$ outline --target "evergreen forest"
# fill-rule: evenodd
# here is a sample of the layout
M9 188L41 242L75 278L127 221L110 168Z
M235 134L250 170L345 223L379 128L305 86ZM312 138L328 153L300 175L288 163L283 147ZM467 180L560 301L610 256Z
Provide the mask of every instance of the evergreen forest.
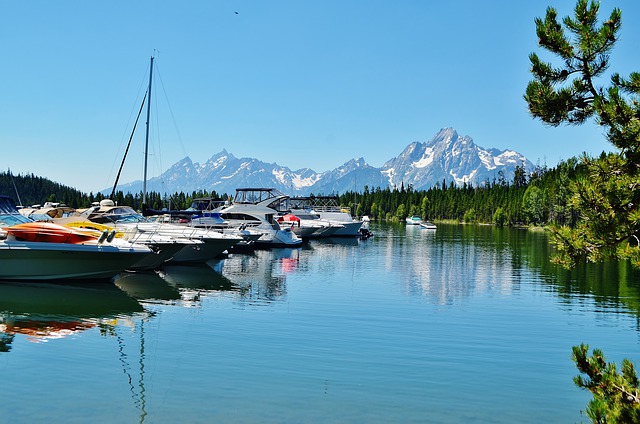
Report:
M415 190L412 186L364 188L363 192L348 192L338 195L340 205L351 209L353 214L360 217L366 215L373 220L402 221L408 216L419 216L424 219L437 221L448 220L472 223L489 223L501 226L530 225L543 225L551 223L571 225L577 220L577 213L570 205L568 183L580 175L580 161L575 157L550 169L539 167L528 175L522 167L517 168L513 179L507 180L500 172L496 179L475 187L471 185L458 186L444 181L427 190ZM0 194L12 197L16 203L25 206L50 202L57 202L76 208L83 208L106 197L101 194L85 193L32 174L24 175L13 175L9 172L0 173ZM199 197L229 198L234 193L221 193L202 191L194 191L190 193L175 193L170 196L155 192L147 193L147 203L150 208L187 209L191 204L193 199ZM131 206L138 210L142 210L142 193L124 193L118 190L112 198L116 203Z

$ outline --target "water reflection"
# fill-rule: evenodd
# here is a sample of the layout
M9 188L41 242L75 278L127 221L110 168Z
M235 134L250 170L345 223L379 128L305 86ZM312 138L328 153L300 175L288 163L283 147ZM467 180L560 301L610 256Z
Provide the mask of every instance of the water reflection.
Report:
M371 239L363 240L352 238L335 238L312 240L309 244L309 250L305 252L304 261L305 271L321 276L325 280L331 278L346 268L351 268L352 272L364 276L368 271L366 264L368 256L367 248L375 246L375 237Z
M81 282L64 284L4 282L0 285L0 351L8 352L17 334L25 335L30 341L41 342L70 335L91 328L112 325L114 320L118 317L130 315L143 311L143 307L135 300L110 283Z
M302 248L280 248L268 250L258 250L245 254L232 254L227 258L217 263L214 267L237 288L242 302L255 303L268 303L286 297L286 281L288 275L299 271Z
M195 306L200 302L203 296L209 297L218 295L224 292L231 292L239 290L237 286L226 277L207 264L199 264L197 265L169 265L165 266L159 271L159 275L172 287L178 291L185 305Z
M501 232L497 231L494 237L487 237L487 233L497 229L489 227L446 225L442 224L434 231L412 226L387 225L376 231L376 237L384 253L383 272L403 286L408 295L426 296L437 304L452 304L458 299L468 297L475 293L500 293L507 294L517 289L520 279L519 270L513 266L513 252L509 249L507 241L501 240Z
M522 289L523 284L530 286L539 285L544 289L554 291L568 302L579 302L586 296L595 300L599 307L618 308L622 304L640 316L640 271L632 268L628 262L615 262L582 265L571 271L565 270L549 261L554 250L545 231L529 231L525 229L499 228L491 226L439 224L437 231L427 231L411 226L383 224L377 224L375 240L382 252L383 272L391 282L402 285L407 294L414 296L424 296L438 304L452 304L457 300L481 294L511 294Z
M141 301L153 303L161 303L166 302L170 303L181 299L180 293L177 288L171 285L164 279L155 272L138 272L136 273L125 273L119 276L114 282L115 285L130 296Z
M517 247L518 251L529 267L539 271L548 287L556 293L567 302L579 302L586 296L593 298L599 307L606 308L618 308L623 305L635 314L640 316L640 270L633 268L628 261L620 261L581 265L571 270L566 270L550 262L549 258L553 252L553 247L549 244L547 234L533 233L527 235Z

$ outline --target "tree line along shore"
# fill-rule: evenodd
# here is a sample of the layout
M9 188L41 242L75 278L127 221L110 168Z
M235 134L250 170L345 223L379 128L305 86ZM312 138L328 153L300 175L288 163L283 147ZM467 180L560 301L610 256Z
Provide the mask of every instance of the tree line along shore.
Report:
M528 175L522 167L518 167L513 178L509 179L499 172L494 179L477 186L465 184L459 186L443 181L426 190L416 190L412 186L364 188L362 192L351 191L337 195L341 206L350 209L355 216L368 216L375 221L403 221L408 216L419 216L427 220L491 224L501 226L544 225L549 224L574 225L578 217L577 211L571 206L569 182L579 177L581 173L580 162L576 157L559 163L555 168L538 167ZM74 208L84 208L107 197L99 193L86 193L32 174L14 175L4 171L0 176L0 193L13 197L16 202L25 206L50 202L58 202ZM205 197L228 199L230 194L198 190L188 193L181 192L170 195L153 192L147 194L148 206L155 209L187 209L194 198ZM116 191L113 201L141 210L142 206L142 193L126 193ZM319 196L326 193L314 193Z

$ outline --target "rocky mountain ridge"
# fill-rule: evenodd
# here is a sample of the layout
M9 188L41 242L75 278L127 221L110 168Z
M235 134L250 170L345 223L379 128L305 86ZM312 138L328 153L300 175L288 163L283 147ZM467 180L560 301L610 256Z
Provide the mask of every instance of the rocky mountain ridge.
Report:
M266 163L254 158L238 158L224 149L202 164L192 162L188 156L176 163L160 176L147 181L147 190L164 193L185 192L204 190L232 194L240 187L271 187L291 195L326 194L337 194L352 190L362 191L366 185L371 189L412 185L415 190L427 189L441 183L461 185L465 183L477 186L496 180L500 175L508 181L512 179L517 166L523 166L528 174L535 166L522 155L512 150L485 149L475 144L470 136L459 136L453 128L443 128L429 142L412 142L396 157L389 160L380 168L372 167L362 158L350 160L334 170L319 173L309 168L305 168L293 171L275 163ZM119 185L118 190L135 193L142 191L142 181L136 181Z

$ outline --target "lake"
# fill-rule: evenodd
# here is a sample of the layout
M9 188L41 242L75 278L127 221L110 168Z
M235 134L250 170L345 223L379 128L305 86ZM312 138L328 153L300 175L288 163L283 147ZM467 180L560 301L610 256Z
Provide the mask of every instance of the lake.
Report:
M625 357L639 364L640 274L625 263L590 265L568 272L548 263L551 250L545 233L487 226L440 224L436 232L409 225L371 224L375 236L367 240L314 240L296 249L277 249L233 254L202 266L169 266L157 273L123 274L111 284L0 284L0 373L2 377L0 422L233 423L560 423L589 421L581 412L592 395L576 387L571 379L578 373L571 359L571 347L583 342L604 350L608 360L619 363Z

